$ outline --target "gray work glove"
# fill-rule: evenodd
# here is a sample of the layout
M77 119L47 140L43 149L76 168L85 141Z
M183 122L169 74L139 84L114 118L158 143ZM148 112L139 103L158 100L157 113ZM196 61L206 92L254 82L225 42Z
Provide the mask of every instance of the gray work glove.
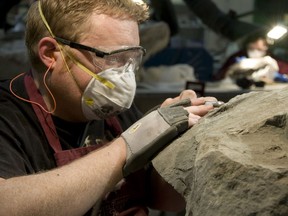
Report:
M151 112L139 120L135 123L129 128L121 134L125 141L127 146L127 152L126 163L123 168L123 176L125 177L134 172L142 168L147 164L163 149L170 144L172 140L182 133L188 129L188 119L189 113L182 107L191 105L190 99L184 99L179 102L166 107L160 108Z

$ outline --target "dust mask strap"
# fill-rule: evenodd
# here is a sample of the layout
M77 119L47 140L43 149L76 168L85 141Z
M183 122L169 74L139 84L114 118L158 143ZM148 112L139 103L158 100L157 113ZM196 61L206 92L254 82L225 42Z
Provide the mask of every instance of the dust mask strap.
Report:
M107 87L114 90L115 86L114 84L103 77L98 75L94 73L78 61L69 53L64 50L63 50L67 56L71 59L74 64L75 64L81 69L85 72L92 76L92 77L96 79L100 82Z

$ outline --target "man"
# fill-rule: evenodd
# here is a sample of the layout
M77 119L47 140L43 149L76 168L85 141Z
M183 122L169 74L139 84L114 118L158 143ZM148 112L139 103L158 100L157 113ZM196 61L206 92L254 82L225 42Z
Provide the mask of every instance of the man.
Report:
M193 125L213 107L204 103L215 98L196 98L193 91L183 91L178 98L165 100L160 109L153 111L137 121L141 117L132 103L135 92L135 72L145 51L139 46L138 23L147 18L147 8L144 3L127 0L108 1L104 0L42 0L32 5L28 14L26 30L26 42L32 66L32 71L1 83L0 100L0 177L0 215L82 215L86 214L113 215L147 215L147 207L173 211L183 210L185 204L182 198L169 185L164 182L148 162L173 139Z
M243 43L242 49L233 54L228 58L215 76L215 79L218 80L222 79L229 75L233 78L237 79L248 78L256 82L261 81L269 83L273 82L275 77L279 70L279 67L276 60L270 56L268 51L269 45L267 40L263 33L256 33L246 38L246 39Z

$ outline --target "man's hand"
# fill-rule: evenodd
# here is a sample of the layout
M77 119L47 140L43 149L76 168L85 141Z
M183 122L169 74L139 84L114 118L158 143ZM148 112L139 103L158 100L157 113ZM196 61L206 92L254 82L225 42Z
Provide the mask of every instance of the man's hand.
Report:
M169 98L164 101L161 106L162 107L168 106L168 105L176 103L184 99L190 99L191 103L191 105L187 107L183 108L189 112L189 127L190 127L196 124L200 119L202 117L208 113L208 112L216 107L212 102L217 102L217 99L213 97L201 97L197 98L197 96L195 92L191 90L185 90L181 92L181 94L177 97L173 98ZM221 102L218 103L221 104Z
M189 112L185 110L183 106L190 105L191 101L187 99L174 104L159 108L149 113L135 123L125 131L121 135L126 143L127 149L127 153L126 162L123 168L123 176L125 177L130 174L142 168L147 164L164 148L176 137L180 134L187 130L189 126L188 121Z
M135 123L120 135L125 139L127 147L127 152L126 163L123 168L123 173L124 177L142 168L148 163L163 149L174 139L185 131L190 127L197 123L200 118L205 115L208 111L213 109L213 104L204 105L208 101L212 102L217 100L209 97L203 98L197 98L197 97L194 91L187 90L182 92L179 96L173 99L167 99L158 109L151 112Z

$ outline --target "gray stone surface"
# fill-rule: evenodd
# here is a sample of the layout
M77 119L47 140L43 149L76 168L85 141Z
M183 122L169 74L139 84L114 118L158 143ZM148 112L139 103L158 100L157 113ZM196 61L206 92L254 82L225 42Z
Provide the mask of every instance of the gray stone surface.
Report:
M196 125L171 144L154 159L153 164L160 174L180 193L184 196L187 203L186 208L186 215L201 216L238 216L247 215L252 216L267 215L288 216L288 88L267 92L255 92L235 97L225 105L207 115Z

